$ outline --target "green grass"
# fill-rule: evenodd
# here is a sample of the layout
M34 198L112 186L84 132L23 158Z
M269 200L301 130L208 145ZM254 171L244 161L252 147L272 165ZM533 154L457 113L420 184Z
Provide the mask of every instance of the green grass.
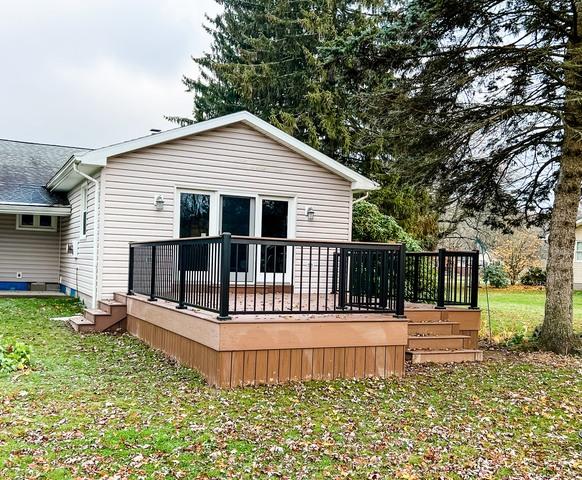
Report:
M489 302L491 314L491 322L493 338L497 342L509 339L515 335L531 336L536 326L541 325L544 315L545 289L537 287L513 287L515 288L499 289L489 288ZM574 305L574 327L576 332L582 332L582 291L575 292L573 299ZM485 289L481 289L479 299L482 310L482 322L481 337L488 337L489 333L487 310L487 298Z
M50 317L74 313L79 306L64 300L0 299L0 334L5 342L19 339L32 347L34 368L30 371L0 376L0 477L58 479L87 478L266 478L273 475L288 478L498 478L579 478L582 473L582 416L582 359L530 353L498 354L482 363L453 366L422 366L410 369L403 380L314 382L284 386L220 391L207 387L193 371L178 367L128 335L78 335Z

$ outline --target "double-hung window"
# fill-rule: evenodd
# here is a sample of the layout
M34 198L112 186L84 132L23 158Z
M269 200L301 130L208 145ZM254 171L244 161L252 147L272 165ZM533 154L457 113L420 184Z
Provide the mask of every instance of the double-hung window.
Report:
M580 262L582 262L582 241L576 241L575 257L575 261Z

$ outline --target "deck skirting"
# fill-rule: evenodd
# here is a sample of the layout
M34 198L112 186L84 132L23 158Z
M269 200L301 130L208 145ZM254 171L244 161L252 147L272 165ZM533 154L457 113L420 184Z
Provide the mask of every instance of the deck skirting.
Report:
M242 318L221 322L204 312L180 311L162 301L150 303L143 297L127 296L127 332L182 364L198 371L213 387L228 388L250 385L287 383L291 381L328 380L343 378L361 379L371 377L385 378L404 375L405 353L408 338L408 322L388 315L349 315L273 316Z

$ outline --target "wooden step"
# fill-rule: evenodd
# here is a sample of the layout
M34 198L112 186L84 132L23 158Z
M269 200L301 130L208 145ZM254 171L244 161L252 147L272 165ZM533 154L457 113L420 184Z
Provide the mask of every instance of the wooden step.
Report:
M119 324L124 328L123 323L126 318L126 305L120 303L115 301L100 301L99 306L105 309L86 309L84 312L85 319L94 324L94 331L98 332L102 332L111 328Z
M438 335L434 336L409 336L408 341L408 349L411 350L462 350L464 346L464 340L469 338L471 338L465 335Z
M114 293L114 301L126 305L127 303L127 295L122 293Z
M459 322L409 322L408 333L410 336L421 335L428 335L432 336L445 335L455 335L459 334Z
M69 319L69 325L76 331L80 333L86 333L95 331L95 323L89 320L82 316L76 316Z
M117 311L122 311L125 315L126 309L126 304L119 302L115 300L100 300L98 303L99 309L108 313L113 313Z
M475 350L461 349L452 351L448 350L424 350L406 351L406 359L415 364L418 363L455 363L466 362L483 361L483 352L480 350Z

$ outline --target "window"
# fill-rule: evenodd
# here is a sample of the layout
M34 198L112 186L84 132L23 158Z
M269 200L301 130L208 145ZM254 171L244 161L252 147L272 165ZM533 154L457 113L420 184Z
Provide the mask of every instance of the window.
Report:
M46 215L23 214L21 215L17 215L17 222L16 226L17 230L47 231L57 231L57 217Z
M88 197L88 191L86 183L81 189L81 238L85 237L87 233L87 219Z
M582 241L577 241L576 244L575 257L575 261L577 261L582 262Z

